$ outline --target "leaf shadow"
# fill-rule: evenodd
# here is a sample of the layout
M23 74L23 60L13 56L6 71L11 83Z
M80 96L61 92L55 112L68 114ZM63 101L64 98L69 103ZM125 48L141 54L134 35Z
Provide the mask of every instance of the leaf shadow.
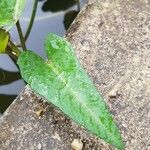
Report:
M71 7L77 3L77 1L75 0L46 0L43 5L42 8L42 10L46 12L47 11L55 12L65 10Z
M78 15L79 11L71 10L67 12L66 11L63 22L64 24L65 29L68 30L68 29L76 17Z
M0 113L4 113L4 112L8 107L14 100L17 96L18 95L10 95L0 94Z
M0 85L5 85L20 79L22 79L20 73L18 72L12 72L5 70L1 68L0 69Z

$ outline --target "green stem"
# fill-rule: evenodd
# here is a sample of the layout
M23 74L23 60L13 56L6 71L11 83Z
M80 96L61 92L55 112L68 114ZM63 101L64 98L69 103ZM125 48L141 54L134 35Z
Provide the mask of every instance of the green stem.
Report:
M38 0L34 0L34 3L31 17L27 30L26 34L25 35L25 42L27 40L31 31L35 17L38 3Z
M18 48L13 42L9 40L6 50L6 52L10 57L15 64L16 64L16 63L18 59L19 55L21 52ZM19 71L19 67L17 64L16 66L18 69ZM23 80L25 84L27 83Z
M17 57L18 59L18 57L21 52L17 47L12 41L9 41L8 44L6 51L6 53L7 53L11 56L16 59Z
M25 43L25 38L24 40L23 34L21 29L20 22L18 20L16 24L18 32L20 40L23 50L27 50Z

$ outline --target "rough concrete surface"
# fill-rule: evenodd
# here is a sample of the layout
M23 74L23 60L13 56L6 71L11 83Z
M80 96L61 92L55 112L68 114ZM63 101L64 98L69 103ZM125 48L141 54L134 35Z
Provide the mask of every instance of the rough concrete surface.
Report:
M68 31L66 37L73 45L80 62L92 79L99 91L103 94L104 98L120 129L126 146L125 150L150 150L150 1L148 0L98 0L89 0L88 4L84 7ZM1 119L0 124L0 149L21 150L36 150L40 149L45 150L70 150L73 139L78 139L82 141L84 145L84 150L112 150L113 148L102 140L91 134L73 122L62 113L51 105L44 102L41 97L36 94L27 86L23 91L9 108ZM44 108L43 114L39 111Z

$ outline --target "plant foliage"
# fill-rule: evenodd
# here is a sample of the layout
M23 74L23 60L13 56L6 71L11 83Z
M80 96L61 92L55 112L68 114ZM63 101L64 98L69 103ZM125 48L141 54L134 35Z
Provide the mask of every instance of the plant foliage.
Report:
M5 52L9 38L9 33L2 29L0 29L0 53L5 53Z
M23 10L25 6L26 0L0 0L0 28L6 26L7 26L7 30L8 30L17 22L19 18L22 13Z
M52 103L60 109L67 115L75 121L85 127L90 131L116 147L119 148L123 148L123 143L120 134L116 125L111 115L108 110L102 97L96 89L92 81L91 80L82 68L77 60L73 49L70 43L65 40L64 39L53 34L49 34L45 42L45 49L47 56L48 60L46 61L42 59L42 58L31 51L22 52L18 59L18 63L22 76L25 80L31 87L34 91L43 96L47 99L47 101Z

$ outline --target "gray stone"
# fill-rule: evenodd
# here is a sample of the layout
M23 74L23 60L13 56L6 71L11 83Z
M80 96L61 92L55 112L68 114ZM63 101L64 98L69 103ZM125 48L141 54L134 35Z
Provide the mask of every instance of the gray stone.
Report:
M89 0L88 4L84 7L68 31L66 37L73 45L76 51L77 56L82 65L93 80L95 85L105 98L105 100L119 127L126 146L126 150L150 150L150 1L148 0L100 0ZM80 139L84 144L84 150L112 150L113 148L102 140L91 134L73 122L51 104L47 104L40 96L36 94L28 87L26 87L9 108L1 119L0 124L0 148L3 150L7 149L16 150L20 150L24 149L31 150L35 150L40 148L44 150L70 150L73 139ZM109 92L115 89L118 94L113 98L109 98ZM42 109L42 113L35 113Z

